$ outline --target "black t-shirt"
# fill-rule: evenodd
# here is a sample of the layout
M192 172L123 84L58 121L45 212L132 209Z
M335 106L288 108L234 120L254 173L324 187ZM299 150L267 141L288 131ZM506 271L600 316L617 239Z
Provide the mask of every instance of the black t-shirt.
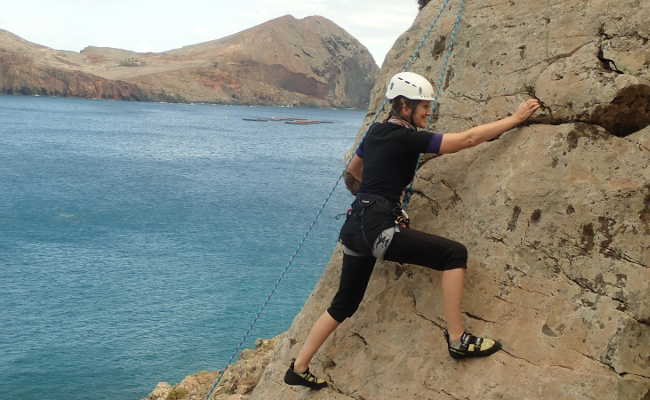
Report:
M420 153L430 153L439 154L443 134L419 131L391 123L375 123L369 129L356 152L359 157L363 158L363 176L359 192L380 195L392 201L399 202L402 191L413 179Z

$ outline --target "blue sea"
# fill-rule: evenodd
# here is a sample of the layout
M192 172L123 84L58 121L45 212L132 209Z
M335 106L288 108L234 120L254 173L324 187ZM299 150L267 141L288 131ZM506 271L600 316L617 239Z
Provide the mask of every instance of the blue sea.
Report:
M343 168L342 154L351 147L365 112L348 110L144 103L64 98L0 96L0 398L25 400L138 399L147 395L159 381L179 382L183 377L201 370L220 370L232 355L264 299L289 262ZM256 337L272 337L286 330L322 273L335 244L341 220L337 219L352 199L341 183L245 345L252 348ZM328 120L333 124L294 126L279 122L243 122L242 117L289 117Z

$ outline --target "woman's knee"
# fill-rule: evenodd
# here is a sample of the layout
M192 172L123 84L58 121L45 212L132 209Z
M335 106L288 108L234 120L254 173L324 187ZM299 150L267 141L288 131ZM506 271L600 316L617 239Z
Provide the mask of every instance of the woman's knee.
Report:
M335 299L327 310L327 311L337 322L342 323L346 319L352 316L357 310L361 301L346 302L346 303L341 302L337 302L335 297Z
M467 266L468 254L468 250L466 246L461 243L457 242L452 242L448 250L448 265L454 267L461 267L465 268Z
M333 299L328 311L331 316L340 323L354 314L358 308L363 298L375 263L375 259L371 257L359 257L344 255L339 289Z

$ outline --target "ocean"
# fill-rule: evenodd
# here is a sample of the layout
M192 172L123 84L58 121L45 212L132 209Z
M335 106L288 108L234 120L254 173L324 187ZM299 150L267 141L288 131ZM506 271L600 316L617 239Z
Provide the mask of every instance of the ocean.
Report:
M352 145L365 113L353 110L144 103L64 98L0 96L0 381L0 399L28 400L139 399L147 395L160 380L177 383L189 373L224 368L268 293L282 273L344 167L342 156ZM256 337L270 338L286 330L322 273L337 240L340 218L353 198L340 183L296 260L245 344L252 348ZM330 124L296 126L278 122L244 122L242 118L291 117L335 121Z

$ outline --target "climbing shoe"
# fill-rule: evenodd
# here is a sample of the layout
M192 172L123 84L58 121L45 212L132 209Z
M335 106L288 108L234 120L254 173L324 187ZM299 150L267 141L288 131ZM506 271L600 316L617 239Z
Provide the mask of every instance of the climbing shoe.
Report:
M317 390L324 388L328 385L324 380L320 379L315 376L307 369L305 372L301 373L294 371L294 367L295 359L293 359L289 368L285 374L284 379L284 383L291 385L296 385L305 386Z
M444 334L447 341L449 354L452 358L459 359L488 356L500 350L501 349L501 345L498 341L484 337L478 337L466 332L463 333L459 341L452 343L447 330L444 330Z

